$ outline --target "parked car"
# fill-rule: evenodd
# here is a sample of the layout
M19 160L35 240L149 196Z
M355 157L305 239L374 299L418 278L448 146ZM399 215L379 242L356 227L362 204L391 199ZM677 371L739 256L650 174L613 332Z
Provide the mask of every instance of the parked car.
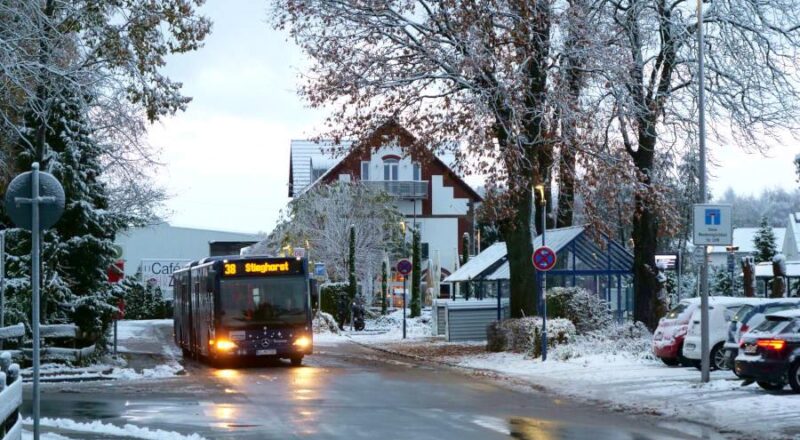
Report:
M767 390L781 390L788 383L794 392L800 393L800 310L792 309L767 315L762 323L742 336L739 352L735 360L735 370L738 377L757 382L759 386Z
M747 304L759 304L765 300L758 298L734 297L709 297L709 350L710 368L713 370L726 368L724 346L728 336L727 332L729 323L732 317L741 306ZM682 348L682 354L694 366L700 369L701 357L701 312L699 305L692 314Z
M726 367L733 369L735 359L738 354L741 337L744 334L750 329L755 328L763 322L766 316L784 310L800 308L800 298L780 298L776 299L769 299L759 304L745 304L738 309L733 316L730 322L728 330L728 338L724 345L725 355Z
M681 364L688 366L689 362L682 356L682 348L692 313L700 306L700 298L691 298L682 300L661 319L653 337L652 350L655 356L659 358L666 364L670 366Z

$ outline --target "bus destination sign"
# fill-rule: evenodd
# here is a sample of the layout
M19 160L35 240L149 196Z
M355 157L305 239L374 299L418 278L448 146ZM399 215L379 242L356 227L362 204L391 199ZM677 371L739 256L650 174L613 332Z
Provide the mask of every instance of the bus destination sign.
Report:
M282 259L278 260L252 260L232 261L224 262L222 277L228 277L261 276L267 275L281 275L302 274L302 262L295 259Z

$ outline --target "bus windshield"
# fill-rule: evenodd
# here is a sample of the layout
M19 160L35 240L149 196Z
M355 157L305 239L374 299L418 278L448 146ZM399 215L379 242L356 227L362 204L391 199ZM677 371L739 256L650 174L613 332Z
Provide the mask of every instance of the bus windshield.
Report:
M307 292L307 280L303 277L281 277L259 278L251 278L225 279L221 281L221 325L227 328L239 328L268 325L301 324L306 322Z

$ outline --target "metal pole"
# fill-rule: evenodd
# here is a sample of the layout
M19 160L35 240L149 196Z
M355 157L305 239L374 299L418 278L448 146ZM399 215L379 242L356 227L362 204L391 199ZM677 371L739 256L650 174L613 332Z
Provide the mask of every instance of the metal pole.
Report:
M118 320L114 318L114 352L115 356L117 354L118 338Z
M701 201L707 202L705 126L704 56L703 12L702 0L697 0L698 38L698 80L699 130L699 160ZM708 289L708 274L707 247L703 245L703 257L700 280L701 294L701 381L707 383L710 379L709 334Z
M547 315L546 293L547 279L547 273L546 271L541 274L542 284L542 361L546 361L547 357L547 330L546 323ZM543 191L542 194L542 247L546 246L546 200Z
M31 274L32 294L32 327L33 339L32 344L33 378L33 434L34 440L39 440L40 434L40 398L39 383L40 355L39 351L40 343L40 232L39 191L39 163L33 163L32 169L31 208L32 220L31 224L32 236L32 270Z
M402 327L403 333L403 339L406 339L406 284L407 276L403 274L403 329Z
M677 303L682 299L681 290L682 286L681 282L682 272L682 251L679 247L678 252L678 259L677 263L678 267L677 282L677 290L676 288L677 296ZM670 304L670 306L674 306L674 304Z

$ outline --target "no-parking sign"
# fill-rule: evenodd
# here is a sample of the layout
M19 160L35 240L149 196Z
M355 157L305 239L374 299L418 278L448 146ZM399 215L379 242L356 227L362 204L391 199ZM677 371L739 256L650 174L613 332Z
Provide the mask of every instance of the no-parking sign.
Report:
M547 246L543 246L536 249L532 256L532 262L534 267L539 271L548 271L552 269L555 265L557 260L555 251Z

